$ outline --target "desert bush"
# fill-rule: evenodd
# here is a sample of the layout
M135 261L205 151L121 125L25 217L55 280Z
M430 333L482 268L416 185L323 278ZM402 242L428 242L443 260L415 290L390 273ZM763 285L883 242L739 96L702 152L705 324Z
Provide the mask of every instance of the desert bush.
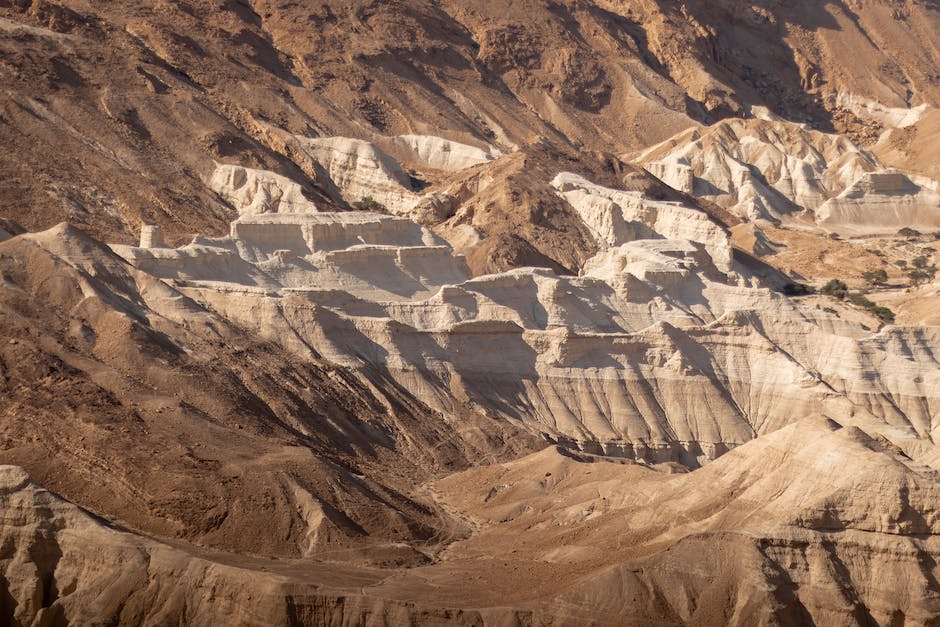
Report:
M861 293L847 293L847 300L853 304L865 308L869 308L875 306L875 304Z
M383 213L387 213L388 211L385 205L375 200L370 196L366 196L351 204L353 208L358 211L363 211Z
M927 282L933 280L936 273L936 269L934 267L921 269L919 268L910 270L907 275L913 285L919 285Z
M884 269L880 268L879 269L863 272L862 277L870 286L880 286L885 284L888 278L887 272Z
M868 307L868 309L871 313L884 322L889 323L893 323L895 320L895 313L887 307L874 305L876 306Z
M797 282L790 282L783 286L782 291L785 295L792 296L799 296L812 294L816 291L811 286Z
M882 321L889 323L894 322L895 318L895 313L886 307L878 305L860 293L848 293L847 300L853 304L865 309Z
M832 279L823 286L823 288L819 291L824 294L833 296L842 300L846 295L848 291L848 287L845 282L839 279Z

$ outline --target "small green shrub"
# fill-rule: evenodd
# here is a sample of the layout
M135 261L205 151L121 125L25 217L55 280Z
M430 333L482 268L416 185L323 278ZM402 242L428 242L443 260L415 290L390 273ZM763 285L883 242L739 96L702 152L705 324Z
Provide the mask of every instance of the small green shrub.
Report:
M867 309L875 306L875 304L870 300L862 294L858 293L848 293L847 296L847 300L853 304Z
M848 293L846 297L849 302L866 310L884 322L890 323L895 320L895 313L888 308L878 305L860 293Z
M358 211L363 211L383 213L387 213L388 211L385 205L377 201L370 196L367 196L351 204L353 208Z
M884 322L889 323L893 323L895 320L895 316L894 312L887 308L883 306L879 306L870 307L869 311L874 315Z
M843 299L846 295L848 291L848 287L845 282L839 279L832 279L826 283L820 291L821 293Z
M811 286L797 282L790 282L783 286L782 291L786 296L800 296L812 294L816 291Z
M922 269L920 268L910 270L907 274L913 285L919 285L932 280L936 273L936 268L931 267Z
M886 284L888 277L887 273L884 269L880 268L875 270L863 272L862 277L870 286L880 286Z

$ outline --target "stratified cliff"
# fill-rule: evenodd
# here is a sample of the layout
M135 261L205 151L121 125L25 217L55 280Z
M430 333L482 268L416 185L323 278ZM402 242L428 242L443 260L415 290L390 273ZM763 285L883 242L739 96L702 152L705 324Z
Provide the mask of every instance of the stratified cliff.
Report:
M918 0L766 3L574 0L278 2L235 0L138 3L49 0L0 0L0 430L0 623L16 625L109 624L930 625L940 622L939 543L940 289L935 281L940 202L938 6Z

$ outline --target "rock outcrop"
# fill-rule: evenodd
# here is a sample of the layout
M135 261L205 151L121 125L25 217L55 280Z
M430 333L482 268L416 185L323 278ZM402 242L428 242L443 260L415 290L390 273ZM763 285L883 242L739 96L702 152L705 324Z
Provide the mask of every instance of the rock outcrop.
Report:
M367 199L372 199L394 213L407 215L417 203L419 196L412 189L409 176L394 159L372 144L361 140L339 137L300 140L303 150L324 168L331 180L341 192L346 203L355 203Z
M935 281L940 220L940 60L938 3L910 0L612 2L608 0L372 0L177 2L0 1L0 510L0 625L383 625L420 624L511 625L935 625L940 615L940 413L940 286Z
M392 138L393 144L401 146L413 153L421 165L428 168L453 172L462 170L491 161L504 155L499 149L491 146L485 150L477 147L434 136L422 135L403 135Z
M894 170L882 170L865 174L840 194L824 203L816 213L817 222L824 228L844 235L892 234L903 228L907 228L929 232L940 230L940 195L937 182L919 178L915 181L901 172Z
M862 176L881 167L876 158L844 137L822 133L784 121L754 118L725 120L707 128L692 128L660 144L629 157L645 167L654 175L680 190L715 203L748 220L786 220L804 211L814 212L828 200L838 195Z
M852 415L851 421L889 437L899 446L917 449L933 429L930 409L939 381L932 329L888 327L874 333L877 321L854 316L837 302L822 308L817 300L794 301L763 286L759 277L732 256L727 232L703 213L680 205L644 200L640 195L610 190L571 175L559 175L555 186L593 227L604 250L586 262L581 277L561 277L548 270L526 269L471 278L465 265L427 231L404 219L363 213L274 214L238 219L229 238L183 248L172 261L170 252L114 247L130 262L174 284L194 300L304 358L320 356L359 372L378 368L428 405L447 414L468 402L488 415L507 419L575 449L655 462L676 461L695 467L757 436L783 427L795 415L818 411ZM212 260L222 255L231 261L223 273L185 271L197 248Z
M713 259L724 269L730 269L731 259L731 248L727 231L722 225L698 208L687 207L678 202L665 202L648 199L641 193L616 190L594 184L577 175L562 172L551 182L558 192L578 213L594 234L597 241L602 248L619 246L630 241L659 238L672 239L691 239L707 245Z
M301 185L290 179L272 172L229 165L218 165L208 181L208 187L236 209L239 215L253 215L265 213L309 213L318 211L316 205L304 195Z

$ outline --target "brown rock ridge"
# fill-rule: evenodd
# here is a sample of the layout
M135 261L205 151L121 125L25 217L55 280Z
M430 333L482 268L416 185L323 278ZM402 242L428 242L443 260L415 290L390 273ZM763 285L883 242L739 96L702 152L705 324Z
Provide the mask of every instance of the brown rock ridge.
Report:
M433 486L436 497L449 508L466 516L474 535L451 546L436 563L403 572L296 560L266 560L188 549L113 529L30 482L22 468L0 466L0 499L7 523L1 529L4 545L16 548L15 558L2 561L5 617L24 624L55 621L154 624L165 622L249 624L257 621L290 624L461 624L538 622L562 625L585 624L887 624L897 620L929 625L938 614L936 521L937 471L918 465L862 430L814 416L740 448L693 474L573 456L550 449L511 462L461 472ZM87 546L100 547L91 564Z
M62 226L40 234L23 234L0 244L0 330L0 438L3 462L24 466L35 480L102 516L145 532L187 539L195 544L257 554L295 556L342 548L354 554L367 542L371 560L420 561L460 526L414 491L414 485L445 472L516 450L532 450L533 441L511 427L468 413L444 417L380 376L359 378L316 358L297 363L270 342L262 342L158 280L131 267L100 244L71 227Z
M551 144L617 153L659 142L698 121L746 113L756 104L788 118L803 118L824 129L887 124L894 118L882 112L937 105L937 11L930 3L797 3L764 8L738 2L589 2L585 0L494 2L472 8L451 1L327 2L313 7L265 2L105 3L9 0L0 5L3 80L0 173L6 183L0 213L36 230L66 219L110 241L130 241L141 222L162 225L172 241L195 232L221 233L233 211L202 184L217 161L272 170L296 180L311 197L329 207L330 190L319 167L289 136L435 135L482 147L489 143L507 152L543 137Z

